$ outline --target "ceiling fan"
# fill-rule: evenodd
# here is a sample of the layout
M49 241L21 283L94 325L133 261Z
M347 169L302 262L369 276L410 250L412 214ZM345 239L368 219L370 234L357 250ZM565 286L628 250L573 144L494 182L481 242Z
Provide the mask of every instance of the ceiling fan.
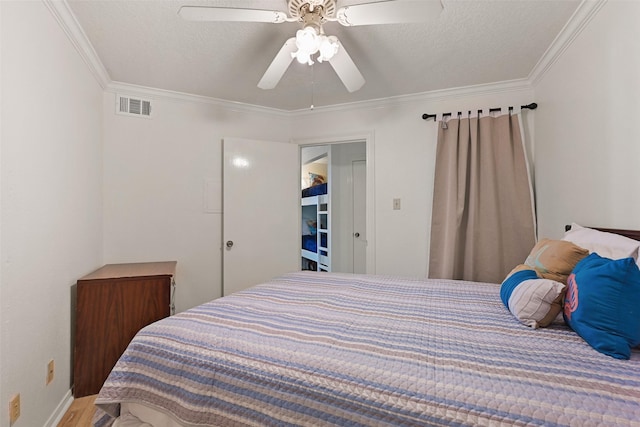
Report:
M278 83L295 57L302 64L313 65L315 59L319 62L329 62L349 92L354 92L361 88L365 82L364 78L340 41L334 36L326 36L323 26L326 22L337 22L344 26L352 26L420 22L436 18L442 9L441 0L401 0L370 2L337 8L336 0L287 0L288 11L217 7L197 6L182 6L178 13L184 20L199 21L258 22L272 23L297 22L301 27L294 36L287 40L275 57L258 84L261 89L273 89Z

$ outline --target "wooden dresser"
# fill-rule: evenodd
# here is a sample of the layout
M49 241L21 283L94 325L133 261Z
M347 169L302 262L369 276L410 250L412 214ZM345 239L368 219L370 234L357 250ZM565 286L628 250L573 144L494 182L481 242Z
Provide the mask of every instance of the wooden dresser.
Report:
M98 393L111 370L135 334L146 325L173 314L173 290L175 286L174 277L177 262L173 261L163 262L120 264L109 264L77 280L73 378L74 384L74 394L76 398Z

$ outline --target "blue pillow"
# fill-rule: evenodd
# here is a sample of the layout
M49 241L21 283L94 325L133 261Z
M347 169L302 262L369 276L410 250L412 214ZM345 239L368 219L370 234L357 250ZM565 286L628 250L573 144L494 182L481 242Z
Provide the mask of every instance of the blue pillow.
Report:
M618 359L630 359L630 349L640 343L640 270L632 258L613 260L601 257L596 253L592 253L577 264L568 279L563 316L568 325L582 337L587 343L600 352Z

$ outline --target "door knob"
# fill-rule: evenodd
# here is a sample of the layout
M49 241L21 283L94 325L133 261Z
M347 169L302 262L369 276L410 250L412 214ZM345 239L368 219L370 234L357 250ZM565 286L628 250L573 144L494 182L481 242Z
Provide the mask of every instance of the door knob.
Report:
M355 232L357 233L354 233L354 235L356 238L360 237L360 233L359 232Z
M226 247L228 248L232 248L233 244L234 244L233 241L230 240L226 242Z

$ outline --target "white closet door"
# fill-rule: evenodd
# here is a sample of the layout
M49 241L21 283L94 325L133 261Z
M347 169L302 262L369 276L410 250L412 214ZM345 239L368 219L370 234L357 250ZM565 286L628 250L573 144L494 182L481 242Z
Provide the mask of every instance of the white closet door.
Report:
M223 263L223 295L228 295L283 274L300 269L300 243L299 208L300 179L299 150L297 145L288 143L225 138L223 142Z
M352 161L352 168L353 220L353 273L366 273L367 245L366 222L366 161Z

